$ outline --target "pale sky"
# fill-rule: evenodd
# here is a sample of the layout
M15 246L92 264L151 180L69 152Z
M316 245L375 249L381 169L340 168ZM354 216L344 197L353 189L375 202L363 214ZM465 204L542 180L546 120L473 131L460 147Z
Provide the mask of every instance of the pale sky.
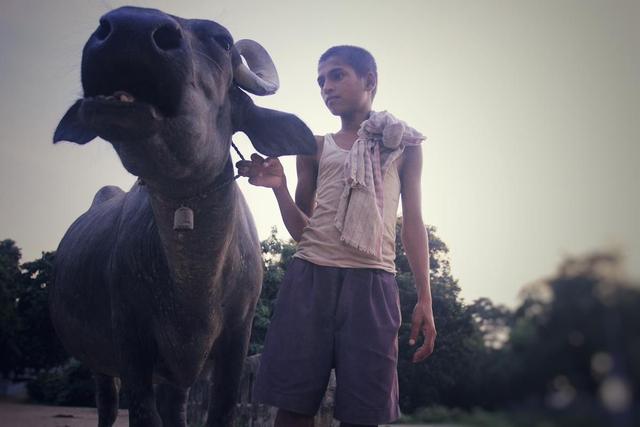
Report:
M0 239L13 238L23 250L23 262L37 258L42 251L54 250L69 224L88 207L97 189L110 183L128 189L136 179L124 170L111 145L99 140L83 146L51 143L53 131L67 108L81 95L80 64L82 47L104 12L125 4L154 7L182 17L212 19L227 27L236 39L253 38L271 53L280 74L281 88L276 95L255 99L259 105L296 113L317 135L337 131L340 122L324 108L315 79L318 56L333 44L354 44L368 48L377 60L380 78L374 110L388 110L425 134L422 208L425 222L434 225L451 250L452 273L459 280L466 303L483 296L513 306L521 286L553 274L564 256L617 247L626 255L629 274L640 279L640 167L640 1L604 0L332 1L179 1L0 0ZM240 182L252 208L261 239L267 237L272 225L279 227L281 237L288 237L271 191ZM246 138L238 134L234 139L246 157L253 151ZM285 161L291 191L295 185L294 159Z

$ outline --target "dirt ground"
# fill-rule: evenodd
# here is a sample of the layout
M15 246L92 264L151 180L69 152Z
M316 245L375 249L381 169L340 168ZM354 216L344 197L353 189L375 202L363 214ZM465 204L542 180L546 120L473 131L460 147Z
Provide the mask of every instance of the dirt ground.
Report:
M96 409L83 407L66 407L38 405L7 401L0 400L0 427L95 427L98 425ZM119 415L114 427L129 427L128 410L120 410ZM470 426L448 425L441 424L437 425L412 425L406 424L402 425L381 426L384 427L468 427Z
M8 402L0 401L0 426L7 427L96 427L98 423L97 413L95 408L63 407L26 404L13 402ZM117 427L126 427L129 425L128 420L128 411L120 409L118 418L114 426Z

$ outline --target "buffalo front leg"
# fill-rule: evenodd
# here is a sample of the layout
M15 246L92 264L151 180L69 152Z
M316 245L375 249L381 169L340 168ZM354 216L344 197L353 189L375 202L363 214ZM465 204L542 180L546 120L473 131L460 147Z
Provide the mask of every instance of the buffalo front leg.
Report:
M157 357L154 351L154 345L143 332L136 329L133 322L129 322L129 329L121 328L116 329L120 333L117 344L120 350L119 359L121 379L129 400L129 427L158 427L163 426L156 407L153 383L154 361Z
M213 356L213 370L209 409L206 427L228 427L232 425L235 407L238 399L240 379L247 351L250 331L250 325L240 331L229 328L216 344Z
M118 414L119 398L119 391L116 383L116 379L113 377L98 373L94 373L94 377L96 388L96 402L98 413L98 427L111 427L116 420Z
M137 372L130 370L126 375L122 375L123 384L129 399L129 425L132 427L161 427L162 423L156 408L154 389L152 383L152 376L150 372L141 371Z
M163 427L187 427L187 409L188 389L183 389L167 383L162 383L157 385L156 390L156 402L158 411L162 420Z

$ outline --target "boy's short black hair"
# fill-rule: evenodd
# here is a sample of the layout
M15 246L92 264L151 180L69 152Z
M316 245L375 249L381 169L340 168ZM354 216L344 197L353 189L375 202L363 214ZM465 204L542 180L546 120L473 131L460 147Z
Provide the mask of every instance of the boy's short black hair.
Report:
M360 47L348 45L338 45L330 48L320 56L319 62L323 62L331 57L338 57L353 68L359 77L365 77L368 72L372 72L377 81L377 68L375 60L371 53Z

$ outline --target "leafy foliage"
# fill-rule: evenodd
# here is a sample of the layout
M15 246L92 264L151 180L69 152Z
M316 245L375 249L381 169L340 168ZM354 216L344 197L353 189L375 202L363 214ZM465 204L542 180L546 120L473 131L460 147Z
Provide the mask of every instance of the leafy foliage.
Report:
M40 372L36 377L28 382L27 389L30 398L36 402L65 406L91 406L95 405L95 388L92 375L89 369L74 359L70 359L68 363L64 367Z
M533 400L540 405L560 411L569 411L588 406L596 414L630 414L633 409L632 397L640 392L640 290L625 280L621 270L621 257L614 253L595 253L584 257L565 260L555 276L523 289L523 302L516 311L514 328L504 352L510 359L517 361L512 367L508 401ZM617 385L613 394L607 391L612 382Z
M287 242L281 240L277 238L277 230L274 226L271 231L271 235L261 243L264 267L263 281L261 293L257 306L253 322L249 351L249 355L260 353L263 347L271 317L272 317L279 286L282 281L288 265L295 252L295 242L291 240Z
M428 422L451 420L469 425L516 426L563 426L640 425L640 300L640 286L624 278L620 254L605 252L564 260L555 275L523 288L519 306L511 310L484 297L466 305L460 298L460 284L451 274L447 245L438 237L435 227L428 226L431 286L435 319L438 332L434 353L423 363L413 365L411 358L416 347L408 347L411 316L417 297L412 273L400 238L401 218L397 222L396 262L403 320L399 336L399 373L401 406L404 414L413 414L412 420ZM0 242L0 358L2 374L41 371L28 388L37 401L61 404L93 404L93 387L89 371L69 359L55 337L49 318L46 294L52 277L53 253L45 253L37 260L20 265L20 250L11 239ZM250 347L250 354L261 352L281 280L295 251L295 242L279 240L276 228L263 242L264 282L254 321ZM509 410L508 416L486 411Z
M21 352L21 361L17 366L18 370L30 369L39 370L58 366L66 361L69 357L59 341L50 318L48 303L48 287L53 278L53 265L55 252L44 252L42 257L34 261L25 263L21 266L22 273L17 292L17 313L20 320L16 342Z
M469 375L477 349L484 347L482 334L478 330L471 311L465 307L459 297L460 288L457 281L451 277L447 245L437 237L435 227L428 227L430 254L430 268L434 313L439 334L434 354L424 363L415 365L410 361L415 348L408 346L411 315L417 299L414 281L400 237L401 218L397 224L396 256L397 274L396 279L400 290L401 308L403 321L400 332L400 349L399 376L401 395L401 403L403 411L411 411L427 402L439 403L449 405L462 405L465 394L461 392L462 385ZM262 293L256 310L250 347L250 353L259 353L262 347L277 294L278 287L284 276L287 265L295 251L295 243L291 241L286 242L277 238L277 231L274 227L269 238L262 242L263 257L265 265L265 271Z
M6 376L13 372L15 366L20 362L20 350L17 345L16 340L18 325L18 319L16 311L17 285L20 275L19 263L21 258L21 252L13 240L7 239L0 242L0 374Z
M434 353L422 364L410 363L414 348L408 346L411 314L417 298L413 277L400 237L401 218L397 225L396 258L403 322L399 337L400 350L399 371L401 406L404 413L420 414L416 419L435 421L437 414L474 425L588 426L607 425L614 420L637 422L638 406L631 398L640 394L640 289L622 278L619 254L598 253L564 261L555 276L525 288L520 305L514 310L495 304L488 298L481 298L467 305L461 299L459 282L451 276L447 245L437 236L435 227L428 226L431 286L434 312L438 334ZM287 261L295 249L293 242L279 241L275 229L263 245L265 260L265 281L255 325L252 348L259 352ZM494 415L474 408L514 410L513 416ZM437 408L461 408L452 412Z
M410 362L416 348L408 345L411 326L411 316L417 300L415 283L401 239L402 218L399 218L396 225L396 252L397 280L400 291L401 309L403 321L399 335L399 361L398 365L401 409L405 412L412 412L426 403L453 406L466 406L465 395L463 386L473 374L472 370L476 354L483 346L483 340L474 322L471 311L465 306L459 297L460 289L458 281L451 276L447 245L437 235L435 226L426 226L429 242L429 265L433 310L438 334L433 354L424 362L417 364Z
M5 240L0 243L0 323L2 356L0 356L2 374L18 376L28 370L38 370L51 368L59 365L68 359L68 355L62 347L55 333L49 315L47 296L47 286L52 281L54 252L43 253L40 259L20 265L21 252L12 240Z

